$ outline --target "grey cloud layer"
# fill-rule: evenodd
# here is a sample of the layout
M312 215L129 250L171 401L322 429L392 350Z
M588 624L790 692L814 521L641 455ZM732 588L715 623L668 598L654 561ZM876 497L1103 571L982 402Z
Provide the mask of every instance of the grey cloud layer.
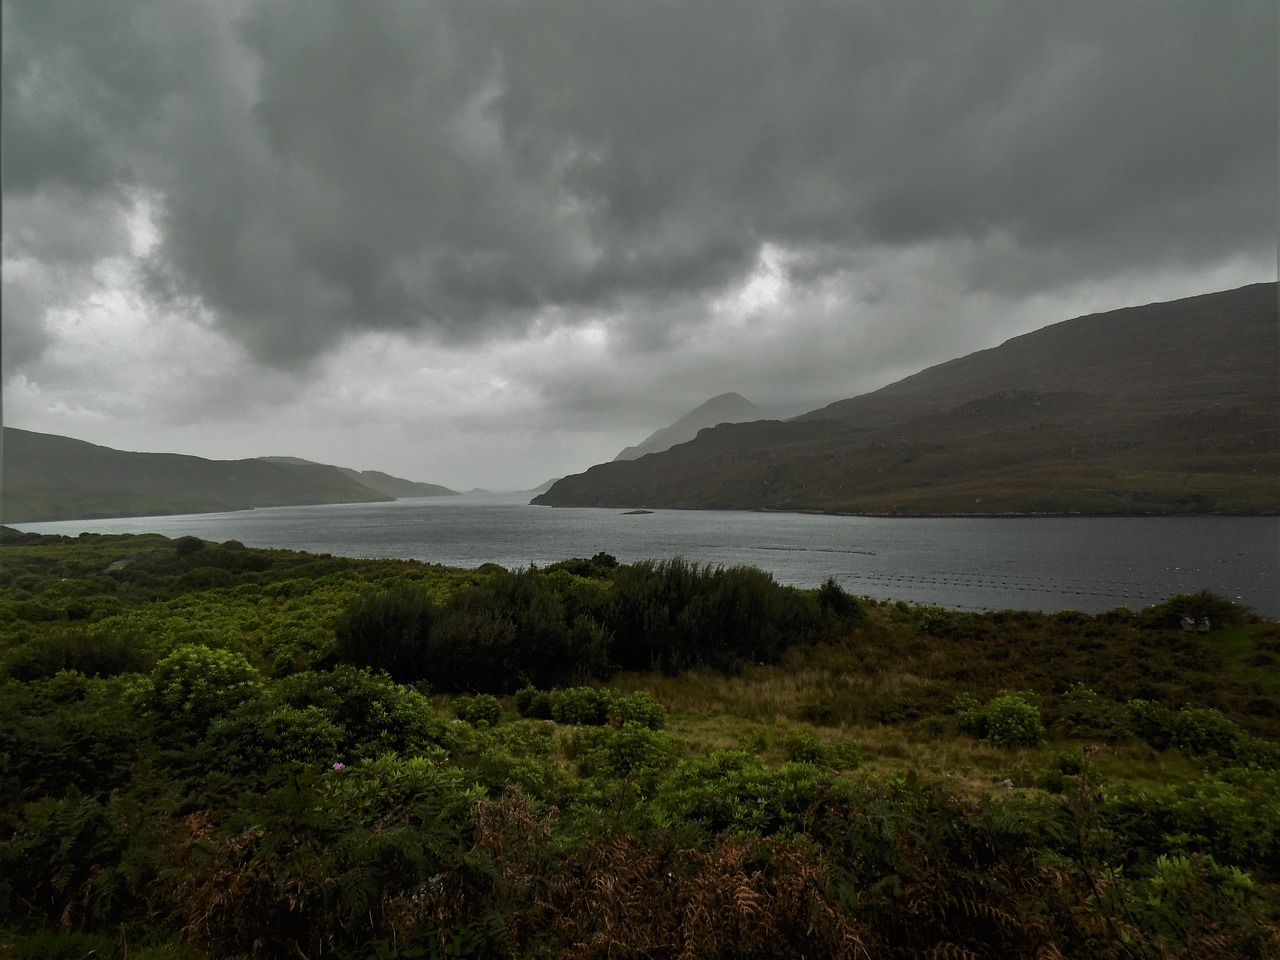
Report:
M194 298L260 358L283 366L314 357L353 330L424 327L457 341L528 323L548 306L572 316L624 310L637 325L698 312L662 305L709 298L750 271L764 242L790 250L793 282L815 284L863 248L1000 238L1018 257L975 267L971 283L1008 291L1174 262L1197 263L1275 243L1277 11L1273 2L877 3L716 0L647 4L577 0L347 3L343 0L247 0L230 20L228 3L6 1L4 8L5 200L23 200L43 234L36 243L21 208L6 223L6 256L94 258L82 229L39 210L43 198L75 194L109 234L139 196L154 204L159 239L146 266L153 295ZM26 286L16 324L38 311Z

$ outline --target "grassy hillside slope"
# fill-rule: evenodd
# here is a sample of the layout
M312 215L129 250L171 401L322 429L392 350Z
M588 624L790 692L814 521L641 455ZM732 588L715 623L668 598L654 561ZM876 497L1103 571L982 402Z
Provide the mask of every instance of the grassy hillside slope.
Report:
M1280 339L1275 284L1258 284L1236 290L1069 320L927 370L870 394L834 404L791 421L725 425L704 431L693 441L633 462L603 464L562 480L533 502L550 505L763 509L900 514L1090 513L1101 514L1274 513L1280 510Z
M308 463L279 463L262 460L217 461L184 455L124 452L76 440L5 427L3 436L4 462L0 519L12 522L225 511L271 506L394 500L391 496L345 476L338 468Z

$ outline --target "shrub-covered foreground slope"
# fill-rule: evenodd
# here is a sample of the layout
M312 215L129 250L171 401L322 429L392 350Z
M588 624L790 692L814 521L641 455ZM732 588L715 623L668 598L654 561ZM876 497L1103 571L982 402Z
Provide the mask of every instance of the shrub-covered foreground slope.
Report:
M54 538L3 532L0 563L0 955L132 957L295 956L378 957L1267 957L1280 950L1280 630L1211 596L1180 597L1138 613L976 614L851 598L832 583L812 592L779 586L757 569L707 569L678 560L621 566L605 555L525 571L342 559L154 536ZM1183 632L1182 618L1205 619L1206 632Z

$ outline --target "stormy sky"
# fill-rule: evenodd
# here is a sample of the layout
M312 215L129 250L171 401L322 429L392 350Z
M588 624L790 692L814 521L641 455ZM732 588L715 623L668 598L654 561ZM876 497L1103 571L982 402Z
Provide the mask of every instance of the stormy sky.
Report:
M1273 0L1127 0L920 2L913 0L361 0L3 0L3 408L5 424L118 447L226 458L285 454L466 488L522 488L602 462L721 391L794 412L867 391L927 366L1079 314L1274 280L1277 272L1277 7Z

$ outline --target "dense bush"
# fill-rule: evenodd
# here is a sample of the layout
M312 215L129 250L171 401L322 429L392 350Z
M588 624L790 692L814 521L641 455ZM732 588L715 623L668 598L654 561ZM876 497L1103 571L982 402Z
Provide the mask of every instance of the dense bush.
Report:
M562 690L539 691L532 687L521 689L515 696L516 711L523 717L534 719L550 719L559 723L588 726L601 726L608 725L618 728L628 724L634 724L653 730L661 730L666 723L667 709L646 691L637 691L625 697L606 689L581 686Z
M1123 707L1082 684L1075 684L1056 699L1048 723L1056 732L1073 738L1094 739L1114 742L1130 734L1131 728L1125 719Z
M546 575L532 569L516 571L497 570L481 582L451 595L430 634L423 674L435 689L445 692L508 693L527 683L545 686L607 676L613 671L609 659L609 635L592 614L599 606L598 587L562 571Z
M661 730L665 725L668 713L665 707L645 691L637 691L626 697L615 697L610 704L608 715L608 721L611 726L620 727L630 722L654 730Z
M1146 607L1137 615L1142 626L1169 629L1180 629L1183 618L1189 618L1198 624L1203 619L1208 620L1210 627L1214 629L1226 625L1237 623L1247 615L1247 610L1224 598L1206 591L1190 595L1177 595L1163 602Z
M833 577L829 577L818 589L817 596L820 611L825 615L848 625L856 624L866 620L866 611L856 598L845 591Z
M815 637L822 618L814 594L778 585L770 574L753 567L709 568L678 558L665 561L648 561L620 568L615 576L605 625L614 632L613 661L626 669L658 669L670 674L700 664L731 671L748 662L774 662L788 646Z
M348 607L335 625L336 655L341 661L358 666L387 671L398 682L412 682L429 675L432 667L431 633L438 614L433 598L420 586L411 582L401 581L387 590L367 592Z
M1006 748L1035 746L1043 740L1046 732L1041 718L1040 709L1026 693L1005 693L992 698L983 706L971 697L958 698L955 704L957 719L962 730L981 739Z
M486 694L481 694L474 696L464 696L455 698L451 704L456 718L475 726L483 725L489 727L496 726L500 721L502 712L500 703L496 697Z
M1192 755L1210 754L1225 758L1234 758L1243 735L1242 729L1215 708L1180 710L1173 719L1172 745Z
M258 671L242 654L191 644L179 647L159 662L137 689L136 695L140 707L164 735L186 739L202 736L213 722L227 716L236 708L262 695L263 681Z
M26 681L52 677L61 670L72 670L87 676L102 677L148 671L155 665L155 657L143 639L135 634L84 625L70 625L18 648L5 662L5 672L16 679Z

